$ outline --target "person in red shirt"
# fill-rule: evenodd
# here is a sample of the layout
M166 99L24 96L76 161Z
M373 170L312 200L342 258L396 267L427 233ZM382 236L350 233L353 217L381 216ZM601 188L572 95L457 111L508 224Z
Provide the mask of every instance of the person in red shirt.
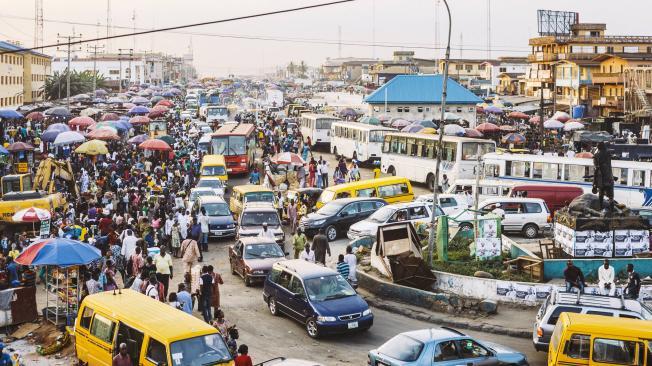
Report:
M239 346L238 351L240 355L235 358L234 363L235 361L235 366L253 366L251 357L249 356L248 355L248 346L244 344L243 344Z

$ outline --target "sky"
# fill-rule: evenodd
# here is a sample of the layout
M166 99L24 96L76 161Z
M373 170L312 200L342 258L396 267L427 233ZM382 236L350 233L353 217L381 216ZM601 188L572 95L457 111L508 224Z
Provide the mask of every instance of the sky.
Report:
M160 52L181 56L192 46L195 66L201 76L224 76L230 74L258 74L272 71L280 65L303 61L312 66L318 66L329 57L372 57L388 59L394 50L415 50L416 57L427 58L443 57L447 26L443 0L357 0L352 2L327 7L198 27L181 30L112 40L107 45L114 53L119 48L133 48L137 51ZM615 8L613 1L594 0L449 0L452 16L451 57L487 58L487 18L491 18L491 57L508 56L526 56L529 50L527 40L537 35L536 9L576 11L580 13L580 21L607 23L607 34L622 35L652 35L648 19L652 9L652 1L634 0L620 0ZM111 0L111 34L129 33L133 27L151 29L224 19L328 2L323 0ZM81 34L83 39L106 35L107 0L44 0L44 44L56 44L58 35ZM27 47L34 44L34 1L0 0L0 39L18 41ZM52 47L43 51L49 54L65 55ZM82 57L88 48L83 46L78 54ZM491 15L487 17L488 7Z

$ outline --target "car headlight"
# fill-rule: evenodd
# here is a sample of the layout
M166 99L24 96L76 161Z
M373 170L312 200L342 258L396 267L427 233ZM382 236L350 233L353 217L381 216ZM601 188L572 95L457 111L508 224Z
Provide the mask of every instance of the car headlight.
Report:
M362 312L362 316L366 316L371 314L371 309L368 309Z
M235 227L235 224L229 224L228 223L227 228L231 229Z
M309 225L314 226L318 226L324 224L326 220L324 219L320 219L322 220L318 220L310 222L309 221Z
M336 318L331 316L318 316L317 319L317 321L322 322L332 322L336 321Z

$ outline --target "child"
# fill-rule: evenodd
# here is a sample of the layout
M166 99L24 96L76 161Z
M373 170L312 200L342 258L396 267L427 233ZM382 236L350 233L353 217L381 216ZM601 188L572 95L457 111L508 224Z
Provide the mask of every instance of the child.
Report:
M235 366L252 366L252 360L250 356L248 356L248 346L244 344L243 344L239 346L238 351L240 355L235 358Z
M349 271L350 271L348 263L344 261L344 255L339 253L337 265L337 269L338 273L344 278L347 279L349 275Z

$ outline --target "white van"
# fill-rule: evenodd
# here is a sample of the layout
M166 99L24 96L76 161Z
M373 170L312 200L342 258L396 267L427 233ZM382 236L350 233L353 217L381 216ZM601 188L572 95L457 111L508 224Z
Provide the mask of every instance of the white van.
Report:
M424 201L414 201L414 202L391 204L380 208L369 217L350 226L346 236L352 240L367 236L375 237L379 226L390 223L411 222L415 224L419 222L430 222L432 217L431 213L432 205ZM434 216L441 216L445 214L438 206Z

